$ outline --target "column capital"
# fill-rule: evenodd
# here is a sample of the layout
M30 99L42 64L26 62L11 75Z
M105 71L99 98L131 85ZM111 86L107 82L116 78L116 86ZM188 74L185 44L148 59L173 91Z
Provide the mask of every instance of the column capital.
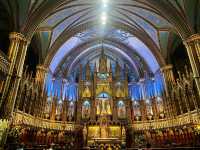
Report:
M43 65L37 65L36 68L38 70L45 71L43 72L48 72L48 68Z
M200 34L194 34L190 36L182 42L184 43L185 44L195 41L200 40Z
M171 70L173 67L173 65L169 64L167 65L166 65L160 68L161 73L162 72L166 70Z
M25 36L21 33L15 32L11 32L9 35L9 36L10 39L14 39L18 41L22 41L27 42L27 44L31 43L29 42L31 41L27 40Z

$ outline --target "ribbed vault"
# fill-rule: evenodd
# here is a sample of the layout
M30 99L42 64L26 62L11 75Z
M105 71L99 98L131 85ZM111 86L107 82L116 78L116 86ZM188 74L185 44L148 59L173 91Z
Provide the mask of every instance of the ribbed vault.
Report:
M68 73L70 74L72 68L76 68L76 65L83 61L82 60L88 61L92 60L93 57L99 56L100 53L102 48L108 50L109 52L105 54L114 60L121 62L120 64L126 63L135 73L137 78L141 77L144 75L144 71L152 72L149 69L149 68L143 59L134 51L123 43L119 43L116 41L109 39L104 39L103 45L101 42L103 42L99 39L93 39L93 40L85 42L77 47L73 49L67 54L64 57L55 70L54 73L57 74L57 72L61 72L65 73L62 75L66 76Z
M37 50L39 54L39 63L43 64L48 68L61 47L66 44L67 41L81 33L93 31L95 29L100 31L99 26L101 23L100 19L102 10L102 1L100 0L93 1L93 0L40 0L41 1L29 0L25 1L21 0L16 0L15 2L11 2L11 0L0 1L3 11L0 6L1 14L5 14L9 19L12 18L8 26L5 17L1 27L2 28L11 27L13 31L21 32L30 40L34 35L34 42L38 44ZM140 42L144 44L155 59L160 68L166 64L165 60L167 60L171 49L169 49L169 38L172 33L177 33L183 40L193 34L199 31L200 17L198 12L199 0L194 0L192 4L185 0L180 1L168 0L161 0L157 1L153 0L108 0L108 6L106 10L108 17L108 21L105 28L114 28L132 36L138 38L136 45ZM138 51L142 51L145 49L141 46L137 49L128 45L127 48L122 48L126 43L122 40L117 40L113 37L103 37L113 42L109 44L116 48L112 48L112 52L115 52L117 48L121 48L131 60L126 60L126 62L134 64L139 63L129 54L136 53L141 58L144 63L147 70L152 71L152 69L148 64L151 59L142 56ZM69 53L73 57L71 58L79 60L75 58L77 49L81 45L86 44L92 40L103 38L99 36L92 37L93 39L85 40L82 38L83 41L73 46L68 52L64 54L67 57ZM62 65L67 64L64 59L60 59L53 73L60 72L59 68L64 68L64 70L68 72ZM90 48L95 47L95 42L83 50ZM137 72L142 75L140 67ZM141 65L134 65L137 67L142 66L142 62ZM116 46L116 42L120 46ZM124 59L124 55L120 57ZM195 18L190 17L195 15ZM122 34L118 36L120 38Z

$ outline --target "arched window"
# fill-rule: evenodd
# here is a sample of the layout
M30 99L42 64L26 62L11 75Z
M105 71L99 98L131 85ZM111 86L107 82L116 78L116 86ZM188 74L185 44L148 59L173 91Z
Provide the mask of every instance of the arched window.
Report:
M163 101L161 97L157 97L157 105L158 111L159 113L163 113L164 111L163 105Z
M152 104L151 100L150 99L146 99L146 105L147 115L153 115Z
M74 110L75 108L74 103L75 102L71 101L69 103L68 111L68 115L69 121L73 121L72 120L74 116Z
M134 116L141 116L140 105L138 101L134 100L133 103Z
M82 106L82 118L89 118L90 114L90 102L87 100L85 100Z
M118 101L117 106L118 119L119 118L125 118L126 116L126 108L124 103L122 100Z
M100 93L97 97L98 98L106 98L104 99L108 98L106 99L110 98L110 95L108 93L104 92Z

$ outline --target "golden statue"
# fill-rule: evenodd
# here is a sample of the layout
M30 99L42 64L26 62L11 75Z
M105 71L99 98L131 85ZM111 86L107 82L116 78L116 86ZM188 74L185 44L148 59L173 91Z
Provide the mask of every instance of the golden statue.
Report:
M87 85L83 92L82 97L89 98L87 97L91 97L91 93L89 87Z
M112 150L111 145L109 143L107 150Z
M109 130L108 132L107 118L103 117L101 119L100 127L100 131L101 135L100 133L101 138L107 138L110 136L108 134Z
M84 145L88 144L87 143L87 128L85 123L83 130L83 133Z

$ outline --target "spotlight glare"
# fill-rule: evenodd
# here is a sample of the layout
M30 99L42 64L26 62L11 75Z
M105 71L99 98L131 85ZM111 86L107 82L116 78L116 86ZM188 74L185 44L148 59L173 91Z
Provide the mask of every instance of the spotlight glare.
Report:
M103 5L103 8L107 8L107 4L105 2Z
M102 1L104 4L109 2L107 1L109 0L102 0Z
M103 25L105 25L107 20L107 17L105 12L103 12L101 16L101 20Z
M102 21L102 24L105 25L106 23L106 21Z

